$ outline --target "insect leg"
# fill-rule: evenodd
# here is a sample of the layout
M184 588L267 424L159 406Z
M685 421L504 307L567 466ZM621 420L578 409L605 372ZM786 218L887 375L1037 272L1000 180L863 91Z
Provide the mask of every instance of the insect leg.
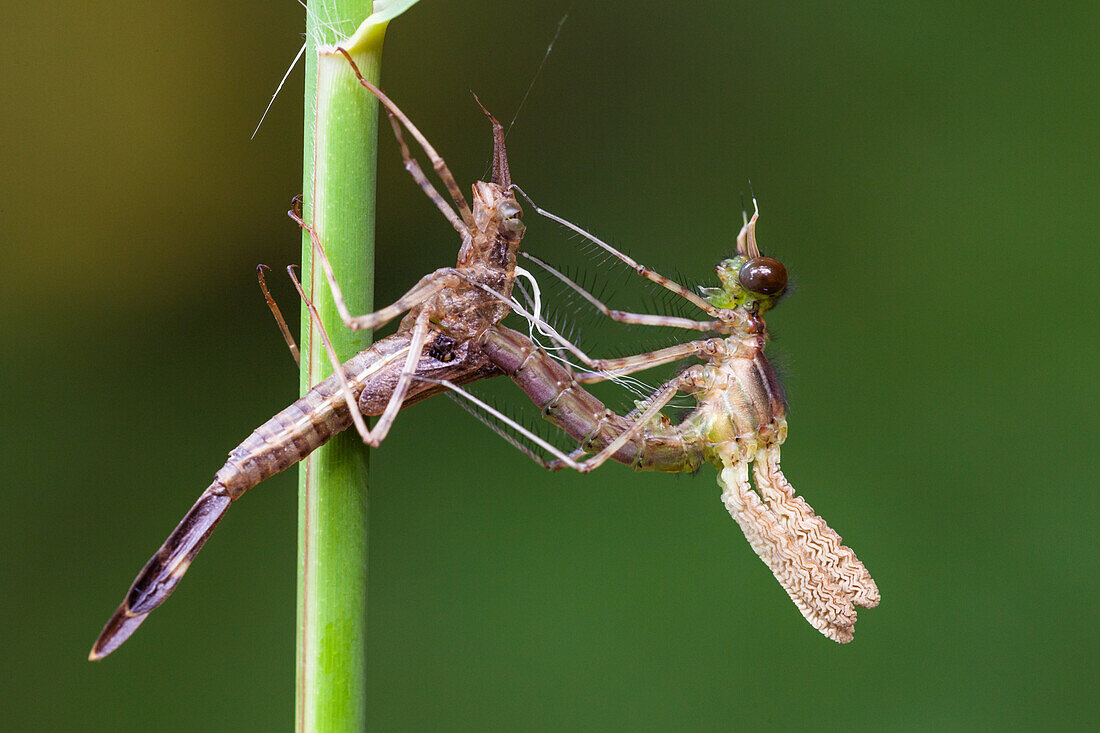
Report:
M511 189L521 194L537 213L562 225L602 248L626 264L641 276L681 296L709 315L717 317L720 309L716 308L699 295L647 267L642 265L597 237L576 225L552 213L541 208L517 185L513 184Z
M595 360L597 372L581 372L576 375L577 381L584 384L592 384L614 379L641 371L702 354L706 351L708 341L694 341L650 352L619 358Z
M650 397L646 409L633 423L629 428L621 433L598 453L576 465L570 466L581 472L590 472L611 458L624 446L639 435L659 414L662 408L674 397L678 390L674 381L665 385Z
M591 383L600 382L680 360L706 352L709 347L710 340L692 341L657 350L624 357L610 358L592 358L543 320L537 318L517 304L512 303L512 310L527 320L541 332L547 335L574 355L587 367L595 371L578 375L577 380L583 383Z
M553 463L544 459L535 452L512 435L508 433L477 409L475 405L464 400L453 392L448 396L457 404L487 427L495 432L502 438L533 461L545 468L552 469ZM569 456L576 455L576 451ZM579 455L584 455L582 450Z
M352 330L362 330L380 327L402 313L419 304L448 285L444 275L455 273L453 268L442 268L424 277L411 289L391 305L369 314L356 316L350 314L330 263L325 254L319 238L314 229L304 222L296 211L292 210L287 213L302 228L309 233L313 252L320 262L330 289L334 303L345 325Z
M568 467L582 473L591 472L616 454L626 444L637 437L677 392L675 385L669 384L658 391L651 399L646 409L640 417L595 455L585 460L576 460L577 456L585 451L580 450L566 454L511 418L450 381L421 378L441 385L452 391L453 395L460 396L554 456L555 460L546 461L472 409L467 409L476 417L537 463L552 470Z
M557 448L506 415L461 387L448 380L436 380L418 376L419 379L441 385L456 395L468 401L484 412L492 416L502 423L508 426L555 457L561 464L582 471L581 463L575 461ZM520 445L509 436L505 436L511 444L517 447L535 461L546 467L550 467L550 464ZM480 418L484 424L489 425L486 419ZM494 427L495 431L504 436L499 429Z
M543 320L537 317L515 302L510 302L513 311L565 348L586 366L595 372L583 375L578 380L586 383L597 382L680 360L704 352L707 348L709 340L692 341L658 350L625 357L600 359L591 357ZM478 284L484 289L489 290L486 286ZM501 296L490 290L494 295Z
M592 374L579 381L596 382L676 361L704 352L709 348L710 340L698 340L628 357L601 359L592 358L561 334L548 323L530 312L514 300L509 298L462 272L455 272L458 276L504 303L508 304L515 313L533 325L542 333L553 339L568 350L588 367L604 374Z
M701 331L710 331L715 330L723 323L717 320L699 321L685 318L635 313L611 309L593 295L570 278L540 259L528 253L520 253L526 258L533 261L560 280L577 293L604 315L616 321L630 324L673 327Z
M397 118L421 146L432 163L434 169L448 190L458 209L463 221L469 229L475 228L473 215L454 177L447 167L444 160L435 150L424 136L398 107L377 87L363 77L357 65L345 49L337 48L339 52L345 56L360 84L378 98L391 114Z
M340 391L347 405L353 423L364 442L370 443L371 436L364 419L357 406L357 398L351 387L343 367L326 331L314 304L306 295L294 273L295 265L290 265L287 270L301 298L306 305L312 321L317 328L321 337L327 355L340 384Z
M306 296L291 266L288 271L321 336L327 356L340 383L340 389L349 410L352 421L363 442L372 447L378 447L387 434L408 392L427 339L430 313L426 308L418 314L412 333L411 340L402 372L384 411L373 430L368 429L358 406L358 401L314 305Z
M400 148L406 171L410 174L422 190L443 214L457 231L465 237L470 235L469 229L446 202L424 174L418 162L412 156L402 134L401 125L393 113L387 110L388 116L396 138Z
M384 411L372 431L363 436L364 442L373 447L377 447L386 436L404 402L416 372L428 333L431 312L425 307L418 315L413 329L407 357L402 372Z
M596 370L588 373L579 373L576 377L578 382L588 384L601 382L677 361L704 353L709 342L704 340L684 343L658 350L620 358L598 359L587 365Z
M577 453L565 456L553 451L558 460L550 468L570 467L583 472L590 471L611 457L638 470L677 471L692 471L702 460L702 451L695 438L661 420L659 413L682 386L682 375L665 383L642 405L626 417L619 416L579 385L569 368L552 359L533 342L521 334L498 325L486 333L481 347L493 364L512 379L540 410L545 418L581 444L584 453L600 452L594 458L579 462ZM639 432L657 421L659 430L638 440Z
M300 366L300 352L293 336L283 317L277 304L267 287L264 276L264 270L269 269L266 265L260 264L257 268L258 281L266 302L274 317L296 364Z

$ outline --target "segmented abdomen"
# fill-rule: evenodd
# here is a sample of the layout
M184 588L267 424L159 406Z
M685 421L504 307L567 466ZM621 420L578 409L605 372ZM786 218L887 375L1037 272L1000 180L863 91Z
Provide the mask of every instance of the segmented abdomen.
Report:
M302 397L258 427L239 445L230 452L228 461L215 476L215 484L223 485L234 500L256 484L294 465L351 424L350 414L337 377L331 375ZM344 367L350 386L357 400L366 382L387 369L400 369L404 362L409 340L404 334L396 334L378 342L345 362Z
M171 594L214 529L234 501L259 482L293 465L350 424L350 415L336 377L331 377L259 427L229 454L229 459L161 547L137 576L123 602L104 628L90 655L91 659L103 658L127 639L140 625L146 616ZM396 333L348 360L343 366L357 398L367 382L390 369L401 370L410 338Z
M608 409L602 402L582 388L567 369L550 358L525 336L498 325L486 333L483 339L483 348L490 360L519 386L542 411L545 418L563 430L590 452L597 452L632 426L630 421ZM653 423L613 454L613 459L639 470L674 472L695 471L703 462L703 453L690 436L668 424Z

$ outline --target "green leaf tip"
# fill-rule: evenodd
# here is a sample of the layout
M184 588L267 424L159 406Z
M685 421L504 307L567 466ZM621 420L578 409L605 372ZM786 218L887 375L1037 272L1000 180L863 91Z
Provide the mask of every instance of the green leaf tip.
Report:
M318 49L322 55L335 53L337 46L344 49L353 54L357 53L361 46L372 43L379 29L384 32L387 23L403 13L419 0L374 0L372 14L363 21L352 36L342 43L323 47Z

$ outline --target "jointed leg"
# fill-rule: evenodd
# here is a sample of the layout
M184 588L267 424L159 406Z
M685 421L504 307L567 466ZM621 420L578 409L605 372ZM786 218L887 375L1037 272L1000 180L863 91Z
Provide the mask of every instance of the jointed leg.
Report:
M594 372L576 374L575 378L579 383L588 384L597 383L631 374L648 369L706 353L709 342L708 340L688 342L657 350L619 358L592 360Z
M440 380L423 377L418 377L421 381L438 384L450 390L455 394L472 403L482 410L527 438L568 465L575 464L567 455L537 435L527 429L506 415L449 380ZM521 447L520 449L534 460L546 466L546 462L534 455L526 449ZM480 420L491 427L499 434L504 435L499 429L490 425L486 419ZM519 447L514 439L508 439L512 445Z
M369 314L357 316L352 316L348 310L331 266L315 231L305 223L296 211L292 210L287 214L304 229L310 236L313 254L320 261L336 307L345 325L352 330L360 330L377 328L430 297L446 286L445 275L453 272L453 268L442 268L422 278L413 288L391 305Z
M593 457L574 465L570 466L581 472L588 472L595 469L610 458L631 440L637 436L652 420L656 418L665 405L674 397L678 390L674 382L664 386L650 398L646 409L638 419L625 431Z
M473 405L464 400L457 394L453 392L448 396L457 404L475 418L533 461L545 468L552 470L557 462L548 461L493 422Z
M386 436L405 400L418 366L428 334L430 314L425 308L418 315L413 329L407 357L397 384L385 409L369 436L364 437L364 442L373 447L377 447Z
M266 302L274 317L289 349L297 365L300 366L300 353L294 338L282 315L277 303L271 295L266 284L263 271L270 268L262 264L257 266L258 281Z
M555 457L555 461L547 462L482 418L482 422L488 425L531 458L545 467L555 470L562 467L568 467L583 473L590 472L609 459L651 422L676 393L677 389L674 384L668 384L655 394L643 413L634 424L598 453L589 459L578 461L570 454L566 454L506 415L450 381L421 378L426 381L442 385L457 395L467 400L548 452Z
M574 355L586 366L594 370L593 374L584 374L577 377L577 381L584 383L597 382L680 360L693 355L706 353L710 348L711 340L693 341L654 351L626 357L606 359L593 359L562 335L549 324L528 311L512 299L507 298L486 285L479 283L463 273L459 272L459 276L503 302L508 304L516 314L524 318L537 327L540 332L555 340Z
M339 52L345 56L360 84L370 91L404 126L421 146L432 163L434 169L448 190L457 207L463 221L471 230L475 226L472 213L456 181L443 160L427 140L400 109L377 87L363 77L357 65L345 49L337 48Z
M715 320L700 321L684 318L646 314L642 314L611 309L593 295L578 284L555 268L529 253L520 253L526 258L533 261L560 280L581 296L600 312L615 321L639 325L663 326L702 331L716 330L723 322Z
M352 421L364 442L369 442L371 435L363 417L358 408L356 396L351 387L346 374L313 302L307 297L298 279L294 273L295 265L290 265L287 270L301 298L307 307L312 321L317 328L322 340L325 351L340 384L340 389L349 410Z
M630 257L576 225L537 206L533 200L518 186L513 184L512 189L522 195L537 213L566 227L602 248L629 266L636 272L643 277L679 295L713 317L717 317L720 310L695 293L664 276L638 263Z
M426 177L417 161L413 158L403 137L400 124L395 115L387 110L388 116L396 138L399 145L406 169L423 191L443 214L457 231L464 237L470 237L469 228L462 222Z
M357 397L351 386L314 305L306 296L295 274L293 264L288 271L322 339L325 351L340 384L340 390L350 412L350 417L362 440L372 447L378 447L387 434L406 397L422 353L428 332L429 313L426 309L419 314L414 327L403 370L397 384L383 413L373 430L368 429L364 419L358 408Z

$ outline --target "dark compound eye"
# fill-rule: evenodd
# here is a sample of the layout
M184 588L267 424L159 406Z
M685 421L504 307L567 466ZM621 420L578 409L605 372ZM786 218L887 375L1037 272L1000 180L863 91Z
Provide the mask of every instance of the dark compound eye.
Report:
M738 273L738 279L742 287L754 293L768 296L780 294L785 288L787 283L787 273L785 267L778 260L768 257L756 257L746 262L740 269Z

